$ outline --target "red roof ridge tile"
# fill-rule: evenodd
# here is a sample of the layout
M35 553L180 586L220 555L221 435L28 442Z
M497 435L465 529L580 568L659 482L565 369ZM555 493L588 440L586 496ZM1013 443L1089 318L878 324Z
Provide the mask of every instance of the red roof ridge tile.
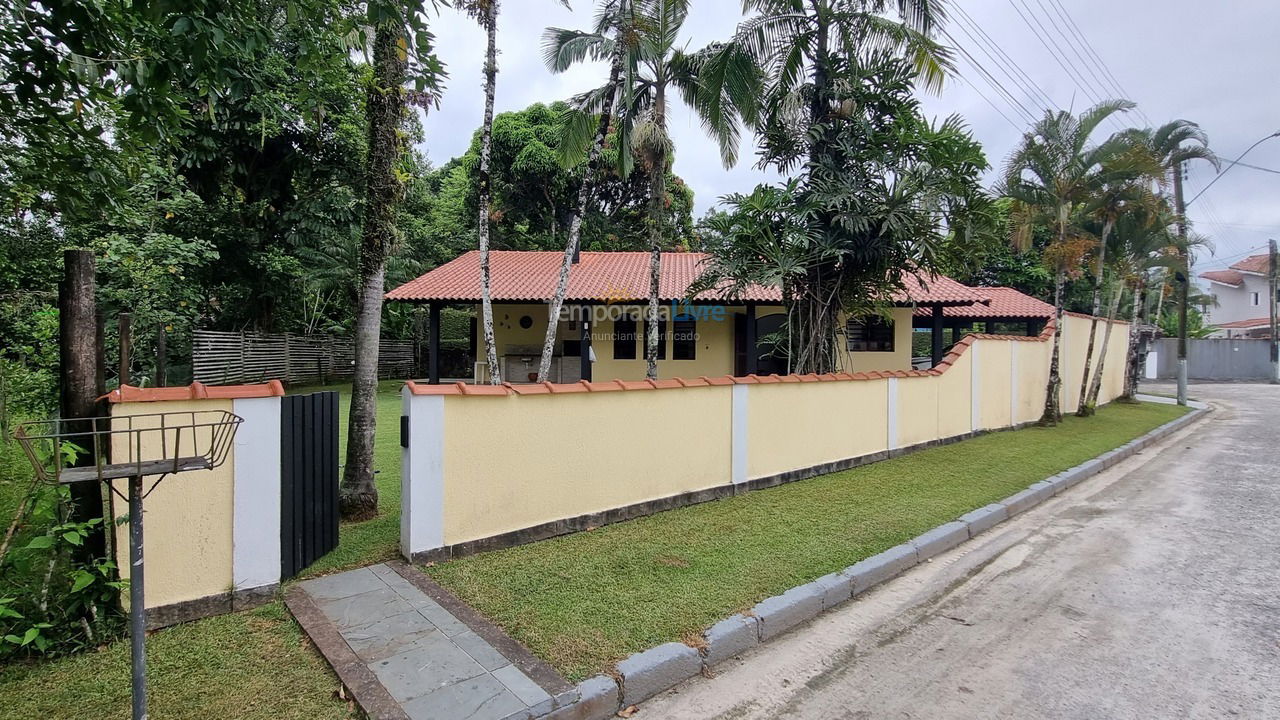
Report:
M240 399L274 397L280 397L286 394L282 381L275 379L261 383L229 385L206 385L197 381L185 386L174 386L146 388L128 385L124 385L100 397L112 403L178 401L185 400L214 399Z

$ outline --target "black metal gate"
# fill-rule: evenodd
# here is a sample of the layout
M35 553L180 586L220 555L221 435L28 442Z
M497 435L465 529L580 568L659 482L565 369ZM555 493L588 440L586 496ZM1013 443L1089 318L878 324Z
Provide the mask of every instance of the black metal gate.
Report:
M281 411L281 579L291 578L338 545L338 392L327 391L283 397Z

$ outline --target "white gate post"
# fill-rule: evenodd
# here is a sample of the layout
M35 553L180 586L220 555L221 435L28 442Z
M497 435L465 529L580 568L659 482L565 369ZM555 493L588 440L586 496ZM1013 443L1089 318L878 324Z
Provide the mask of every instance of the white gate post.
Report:
M402 499L400 525L400 542L402 555L411 562L415 555L443 546L444 460L444 397L440 395L414 395L407 385L402 389L402 421L407 423L406 431L402 433Z

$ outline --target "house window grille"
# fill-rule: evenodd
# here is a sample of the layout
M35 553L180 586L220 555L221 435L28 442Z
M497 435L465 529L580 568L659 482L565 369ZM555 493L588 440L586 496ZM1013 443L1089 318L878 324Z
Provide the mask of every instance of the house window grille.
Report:
M850 318L846 323L846 334L847 350L853 352L894 352L894 322L876 316L862 319Z

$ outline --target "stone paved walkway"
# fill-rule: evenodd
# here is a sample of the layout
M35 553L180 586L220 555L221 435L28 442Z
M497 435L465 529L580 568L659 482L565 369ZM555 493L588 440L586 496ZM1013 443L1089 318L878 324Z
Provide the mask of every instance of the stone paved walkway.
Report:
M572 687L554 671L416 569L402 563L387 563L301 582L290 591L288 606L370 717L418 720L501 720L537 717L574 700Z

